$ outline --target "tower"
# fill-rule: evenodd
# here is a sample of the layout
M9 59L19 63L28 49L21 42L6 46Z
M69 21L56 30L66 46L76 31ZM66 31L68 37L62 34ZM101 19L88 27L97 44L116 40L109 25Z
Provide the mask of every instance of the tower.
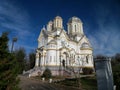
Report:
M53 27L53 22L51 21L49 21L47 25L47 29L48 31L52 31Z
M63 24L62 18L60 16L56 16L53 22L54 24L54 29L58 28L62 29L63 27L62 22Z
M74 35L83 34L83 23L82 22L79 18L74 16L75 17L70 18L67 25L68 25L68 34L70 35Z

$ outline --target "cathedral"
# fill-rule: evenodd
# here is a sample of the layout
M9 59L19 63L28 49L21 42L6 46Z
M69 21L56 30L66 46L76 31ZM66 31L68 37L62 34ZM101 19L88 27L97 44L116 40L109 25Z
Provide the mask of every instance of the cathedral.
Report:
M52 75L59 75L61 70L63 74L65 68L69 68L72 67L76 68L87 67L93 68L93 50L91 45L88 39L84 33L83 26L83 24L81 20L77 17L75 17L75 16L69 19L67 25L67 30L64 29L63 24L63 20L60 16L56 16L52 21L49 21L47 25L41 29L40 36L39 34L38 41L38 47L36 52L36 56L35 67L40 69L40 70L43 74L43 71L47 68L51 69ZM78 70L76 69L75 69L76 71Z

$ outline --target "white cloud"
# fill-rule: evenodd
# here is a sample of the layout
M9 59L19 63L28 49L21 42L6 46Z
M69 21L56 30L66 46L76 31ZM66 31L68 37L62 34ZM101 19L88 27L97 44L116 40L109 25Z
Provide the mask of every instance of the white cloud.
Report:
M18 7L10 2L6 1L2 1L4 2L0 3L0 26L5 28L9 28L7 29L14 31L12 32L22 33L20 34L24 35L24 32L28 31L28 32L29 35L29 31L31 24L30 26L30 21L29 14L24 10ZM26 36L27 34L27 33L25 33Z
M29 14L28 14L26 10L21 7L18 6L18 5L7 0L2 0L4 1L0 1L0 30L1 28L0 33L7 30L9 31L11 36L10 38L15 37L17 37L18 38L17 47L25 47L26 49L30 49L35 47L30 46L30 41L28 44L28 42L30 39L32 43L32 39L33 40L35 39L31 37L34 37L34 33L32 33L32 30L33 28L30 22L31 22L30 18L31 19ZM8 45L11 46L11 43ZM1 29L2 28L4 29Z
M94 34L96 35L89 35L89 38L92 44L95 51L95 54L102 54L111 55L117 53L120 49L119 44L120 46L120 36L118 31L114 29L112 31L108 31L111 29L104 29L104 31L99 31Z
M112 55L116 53L120 52L120 32L119 30L120 26L118 21L117 19L119 18L114 18L112 17L116 14L108 7L110 6L104 6L100 5L100 7L98 6L99 7L94 10L96 10L96 14L95 16L96 22L98 26L96 30L94 30L94 35L90 35L90 33L88 36L92 44L94 49L94 53L97 54L101 54Z

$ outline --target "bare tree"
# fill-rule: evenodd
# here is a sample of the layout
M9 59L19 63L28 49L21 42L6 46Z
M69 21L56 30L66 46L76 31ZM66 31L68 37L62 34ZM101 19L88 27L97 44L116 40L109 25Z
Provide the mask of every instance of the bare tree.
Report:
M81 75L82 68L85 64L84 58L81 57L81 59L78 55L77 62L75 62L75 57L73 60L73 58L69 60L71 60L71 64L69 68L68 68L71 72L73 77L74 76L76 79L77 84L78 82L78 88L81 89L82 88L81 81L80 79ZM78 67L77 68L73 67L77 65Z

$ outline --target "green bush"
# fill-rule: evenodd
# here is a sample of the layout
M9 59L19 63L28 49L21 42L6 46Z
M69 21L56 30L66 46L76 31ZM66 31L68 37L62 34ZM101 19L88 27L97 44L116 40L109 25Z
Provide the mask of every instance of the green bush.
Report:
M44 72L43 73L42 77L45 77L47 79L51 78L52 76L51 70L47 68L46 68Z
M113 72L114 84L115 86L116 84L116 90L120 90L120 77L119 79L120 75L120 72Z
M93 72L93 68L84 67L82 70L83 72L83 74L88 75L88 74L92 74Z
M116 90L120 90L120 65L117 61L116 59L115 63L116 61L116 64L112 66L113 76L114 81L114 85L116 85Z

